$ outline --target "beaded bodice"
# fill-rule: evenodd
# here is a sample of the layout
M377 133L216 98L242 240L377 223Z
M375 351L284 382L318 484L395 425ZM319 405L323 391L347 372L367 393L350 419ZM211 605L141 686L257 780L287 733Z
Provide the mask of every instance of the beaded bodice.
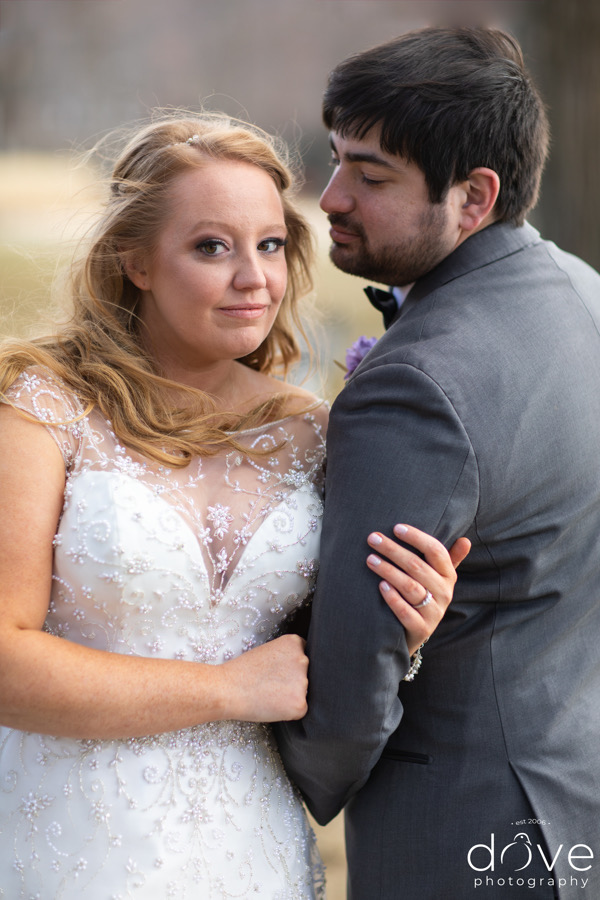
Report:
M85 417L77 399L37 371L22 374L9 398L46 423L63 453L67 474L63 513L55 540L54 586L46 627L50 632L100 649L218 663L274 635L284 617L306 598L316 575L321 508L320 487L323 460L325 411L321 408L242 434L241 443L249 449L248 455L233 449L215 457L195 458L187 468L166 468L126 449L116 439L108 422L96 411ZM251 455L257 449L267 454Z
M53 587L45 627L52 634L90 647L127 654L219 664L276 635L285 617L308 598L315 579L318 557L326 410L318 403L309 411L239 435L245 451L229 449L214 457L196 458L185 468L167 468L123 447L97 410L86 415L74 395L40 368L23 373L10 390L9 400L45 424L61 450L66 470L64 505L54 543ZM79 741L0 729L0 840L11 849L11 866L0 877L0 896L73 898L213 898L262 896L291 900L320 896L321 871L299 798L287 780L267 725L218 721L179 732L120 741Z

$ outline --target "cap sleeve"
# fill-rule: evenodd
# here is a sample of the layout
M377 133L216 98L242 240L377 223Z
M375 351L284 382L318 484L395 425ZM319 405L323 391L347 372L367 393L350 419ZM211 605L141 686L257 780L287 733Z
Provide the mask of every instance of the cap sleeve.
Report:
M57 444L63 458L67 471L71 470L76 460L80 456L83 431L81 420L85 412L83 407L76 395L56 376L47 369L40 367L31 367L20 374L0 400L32 416L45 426Z

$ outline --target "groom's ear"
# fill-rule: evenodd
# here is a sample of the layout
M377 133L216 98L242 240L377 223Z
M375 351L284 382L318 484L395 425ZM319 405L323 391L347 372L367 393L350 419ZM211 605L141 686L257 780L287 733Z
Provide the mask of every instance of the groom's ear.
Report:
M491 224L494 220L494 208L500 187L499 177L495 171L485 167L479 167L472 170L467 178L461 185L465 198L459 212L459 223L461 228L467 235L484 226Z

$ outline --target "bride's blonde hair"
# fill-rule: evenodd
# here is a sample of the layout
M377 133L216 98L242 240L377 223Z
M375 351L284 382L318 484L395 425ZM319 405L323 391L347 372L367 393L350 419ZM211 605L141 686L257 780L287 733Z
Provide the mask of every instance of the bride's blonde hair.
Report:
M70 322L55 336L27 341L9 341L0 349L0 391L3 395L19 374L32 364L46 367L73 389L88 411L96 406L112 424L116 436L126 445L168 465L185 465L193 456L212 454L225 445L236 447L235 431L267 421L282 413L282 396L273 397L242 417L217 414L214 402L202 392L176 384L162 376L140 339L136 310L139 293L124 271L125 255L152 251L163 228L172 180L205 164L207 159L243 161L262 168L273 180L281 197L288 236L285 252L288 270L288 286L271 332L255 351L239 361L262 373L286 375L290 366L300 358L297 332L303 334L298 312L298 300L312 289L313 240L308 224L292 200L297 184L286 146L256 127L216 114L172 113L146 125L129 139L114 166L106 204L86 253L72 264L70 281L73 311ZM186 402L175 407L172 389L185 393Z

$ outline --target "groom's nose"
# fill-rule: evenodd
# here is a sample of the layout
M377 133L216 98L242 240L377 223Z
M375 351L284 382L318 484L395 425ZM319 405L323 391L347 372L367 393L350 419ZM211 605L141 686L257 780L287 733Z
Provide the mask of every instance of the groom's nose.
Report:
M322 194L320 200L320 206L322 210L328 214L335 213L349 213L354 207L354 199L346 184L346 180L338 164L333 173L328 184Z

